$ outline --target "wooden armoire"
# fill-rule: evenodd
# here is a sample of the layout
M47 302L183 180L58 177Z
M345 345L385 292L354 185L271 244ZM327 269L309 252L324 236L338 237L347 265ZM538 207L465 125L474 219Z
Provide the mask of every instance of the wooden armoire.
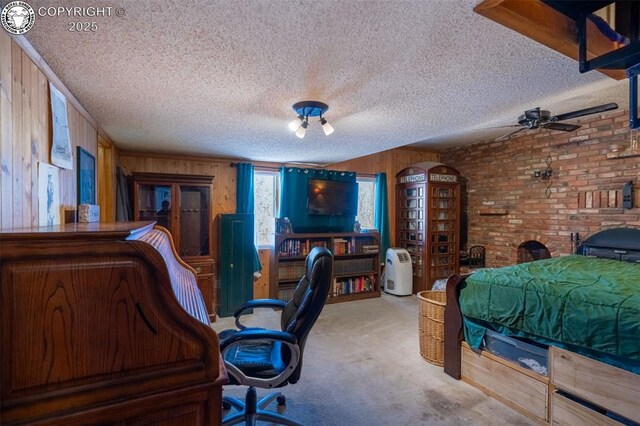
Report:
M413 293L430 289L436 280L445 278L459 271L460 227L460 195L459 172L451 167L435 162L423 162L405 168L396 175L396 239L395 246L406 249L411 256L413 272Z
M208 176L153 173L133 173L134 191L134 221L154 221L171 232L179 256L195 270L199 287L212 322L216 320L216 311L218 303L216 299L215 278L213 251L213 218L212 214L213 200L213 176Z

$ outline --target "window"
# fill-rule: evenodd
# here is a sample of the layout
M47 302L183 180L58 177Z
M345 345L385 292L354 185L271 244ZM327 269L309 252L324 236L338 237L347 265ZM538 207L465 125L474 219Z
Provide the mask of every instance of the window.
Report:
M356 219L360 224L362 229L375 228L374 223L375 193L375 178L371 177L357 177L358 187L358 213Z
M255 231L255 243L258 247L263 246L270 246L274 245L275 222L275 216L277 211L277 207L279 188L279 172L275 171L259 171L257 169L254 173L254 201L255 221L254 225Z
M278 171L272 171L256 170L254 173L254 181L255 241L256 246L274 246L275 223L275 219L278 209L278 205L280 182L280 175ZM358 177L358 214L356 219L360 224L362 229L374 228L375 178L371 177Z

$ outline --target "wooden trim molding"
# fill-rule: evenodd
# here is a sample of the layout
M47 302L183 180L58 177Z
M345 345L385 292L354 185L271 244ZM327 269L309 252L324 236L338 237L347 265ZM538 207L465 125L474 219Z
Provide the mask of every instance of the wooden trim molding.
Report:
M477 5L474 9L476 13L503 25L540 43L578 62L578 54L577 31L575 21L539 0L485 0ZM587 58L591 59L616 49L618 46L603 35L592 22L587 21L587 37L588 43ZM607 70L603 69L598 71L617 80L626 79L625 70ZM578 67L576 63L576 73L578 73Z

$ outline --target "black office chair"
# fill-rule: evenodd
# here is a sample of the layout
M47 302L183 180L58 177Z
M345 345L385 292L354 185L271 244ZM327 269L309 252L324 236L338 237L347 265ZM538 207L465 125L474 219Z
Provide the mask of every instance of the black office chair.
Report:
M240 411L236 413L230 412L223 420L223 425L230 425L244 422L248 425L253 425L257 419L280 424L296 426L300 424L279 414L262 410L276 398L279 405L283 406L286 400L281 392L272 393L257 402L256 387L271 389L297 383L301 370L305 343L308 334L323 308L328 296L331 283L333 259L330 250L316 246L308 255L305 262L305 274L297 285L292 299L288 302L271 299L252 300L246 303L234 313L238 330L226 330L219 333L220 347L231 385L249 385L244 402L232 397L223 397L223 404L226 409L232 407ZM247 328L240 323L240 318L248 309L265 308L282 309L281 320L281 330L272 330L256 328Z

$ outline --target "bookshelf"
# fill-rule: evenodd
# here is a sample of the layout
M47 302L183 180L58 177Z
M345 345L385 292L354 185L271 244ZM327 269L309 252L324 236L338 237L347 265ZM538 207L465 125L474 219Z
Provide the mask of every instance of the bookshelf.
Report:
M446 278L459 271L460 207L460 193L459 172L452 168L439 163L425 162L410 166L397 174L396 195L396 247L405 248L411 256L413 273L413 293L430 290L436 280Z
M380 296L380 241L378 233L311 233L305 234L299 233L275 234L275 252L271 269L270 292L272 298L284 300L290 300L297 284L304 273L306 255L316 246L325 247L332 252L334 257L332 285L327 303L332 303L363 299Z

